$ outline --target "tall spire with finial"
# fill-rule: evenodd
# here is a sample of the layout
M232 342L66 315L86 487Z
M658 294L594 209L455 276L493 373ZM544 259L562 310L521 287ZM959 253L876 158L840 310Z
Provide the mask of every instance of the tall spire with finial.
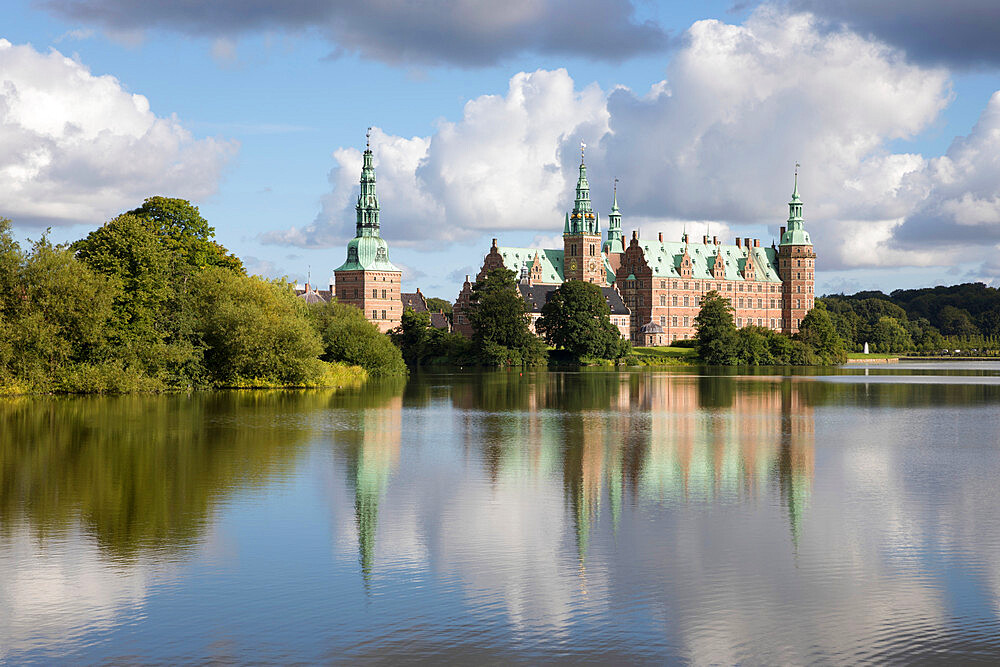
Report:
M613 203L609 217L609 222L607 234L607 239L604 245L605 252L624 252L623 237L621 227L621 214L618 206L617 197L617 186L619 179L615 177L613 187Z
M570 228L573 233L588 233L592 234L599 233L596 216L593 212L590 199L589 186L586 173L586 166L584 162L586 143L581 142L580 146L581 158L574 208L570 218L571 223Z
M797 179L798 175L798 171L801 165L796 162L795 167L793 186L793 191L791 200L788 204L789 208L789 215L787 223L787 228L781 236L780 245L811 245L809 234L804 230L803 211L803 203L799 195Z
M371 236L378 237L380 233L379 212L379 206L376 191L376 180L373 162L373 154L370 147L370 137L372 128L368 127L366 134L366 149L363 155L363 164L360 182L360 192L356 207L356 237Z

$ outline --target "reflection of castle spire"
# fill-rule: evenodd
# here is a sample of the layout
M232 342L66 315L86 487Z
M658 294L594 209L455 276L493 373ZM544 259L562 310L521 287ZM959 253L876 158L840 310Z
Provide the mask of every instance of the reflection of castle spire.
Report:
M374 569L379 503L387 487L392 468L398 456L400 437L401 399L397 396L387 408L364 410L358 428L360 440L350 451L348 457L348 477L355 490L355 511L360 567L366 590L370 585Z

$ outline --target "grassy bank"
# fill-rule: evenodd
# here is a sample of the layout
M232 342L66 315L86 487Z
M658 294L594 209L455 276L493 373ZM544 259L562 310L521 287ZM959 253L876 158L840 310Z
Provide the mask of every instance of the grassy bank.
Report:
M640 347L634 348L629 359L629 365L646 366L665 366L688 365L700 363L695 349L687 347L664 346L662 347Z
M328 388L337 389L359 387L369 379L369 373L362 367L338 362L321 362L324 367L322 374L315 380L303 383L283 384L264 378L240 378L234 381L201 387L175 386L125 370L114 364L90 365L74 367L56 377L30 383L14 378L0 379L0 397L37 394L84 394L115 395L139 393L161 393L199 389L283 389Z

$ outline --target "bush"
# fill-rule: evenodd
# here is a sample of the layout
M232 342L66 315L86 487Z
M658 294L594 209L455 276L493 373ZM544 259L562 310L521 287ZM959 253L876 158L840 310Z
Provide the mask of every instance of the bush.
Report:
M363 368L373 377L405 375L407 370L399 349L395 346L387 335L381 333L377 327L366 319L361 310L353 306L332 301L324 304L314 304L309 307L309 318L314 329L319 334L322 345L321 359L330 362L341 362Z

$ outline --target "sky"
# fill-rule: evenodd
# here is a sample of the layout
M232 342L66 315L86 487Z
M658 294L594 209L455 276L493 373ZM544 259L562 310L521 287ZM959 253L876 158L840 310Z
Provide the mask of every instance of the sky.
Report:
M354 206L367 127L375 157L383 236L403 274L404 289L454 300L466 274L476 274L494 236L504 245L560 247L563 216L572 206L581 142L585 142L592 199L605 227L615 177L625 233L759 238L768 245L785 222L796 162L806 224L817 250L817 294L896 289L980 281L1000 286L1000 40L1000 5L993 0L809 0L672 2L647 0L469 0L340 2L333 0L5 0L0 11L0 216L12 219L18 239L74 240L154 194L189 199L216 229L216 239L243 259L250 273L327 285L354 234Z

